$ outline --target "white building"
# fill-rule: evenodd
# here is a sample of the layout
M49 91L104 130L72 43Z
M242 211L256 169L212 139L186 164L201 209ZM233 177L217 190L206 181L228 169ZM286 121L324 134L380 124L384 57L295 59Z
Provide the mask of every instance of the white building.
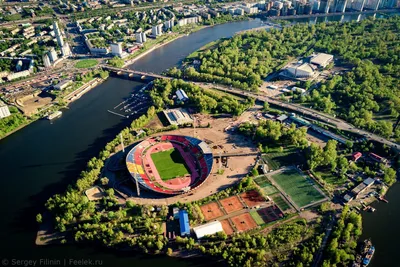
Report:
M249 14L253 14L258 13L258 8L256 7L244 7L244 9L245 13Z
M156 25L152 27L152 35L154 36L158 36L162 35L162 24L158 24L160 25Z
M313 64L318 66L319 67L324 68L330 63L333 61L333 55L322 53L320 53L318 54L312 58L310 62Z
M10 81L20 78L29 76L30 75L30 71L26 70L24 71L18 72L10 74L7 76L7 80Z
M64 45L64 41L62 36L61 31L58 26L58 24L55 20L53 23L53 25L55 36L57 40L58 45L61 47L65 46Z
M57 60L58 58L58 56L56 51L53 47L51 48L50 49L48 54L51 62L53 62Z
M173 19L166 21L164 24L164 28L168 30L168 29L172 29L174 25L174 19Z
M8 107L4 102L0 101L0 119L7 117L11 115Z
M62 55L65 57L71 56L71 51L70 47L68 43L65 43L64 46L61 47Z
M52 66L50 60L49 56L46 54L44 54L43 57L42 57L45 68L50 68Z
M212 235L222 231L223 232L222 224L219 221L215 220L217 221L210 222L197 227L194 227L193 230L197 238L199 239L207 235Z
M189 99L187 95L184 90L180 89L176 91L176 95L179 101L185 101Z
M56 85L55 84L54 89L59 90L63 90L72 84L74 82L71 80L66 80L62 81Z
M302 63L304 64L299 64L293 65L287 68L286 71L286 75L293 78L308 78L313 76L314 74L314 69L307 63Z
M143 43L147 41L147 38L145 33L139 32L135 34L137 44L138 43Z
M112 43L111 46L111 54L116 55L114 56L119 56L121 57L123 52L122 47L122 43Z

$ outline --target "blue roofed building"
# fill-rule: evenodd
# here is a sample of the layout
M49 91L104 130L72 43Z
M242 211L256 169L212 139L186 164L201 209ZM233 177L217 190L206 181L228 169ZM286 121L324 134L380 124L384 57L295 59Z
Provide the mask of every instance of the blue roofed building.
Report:
M190 234L190 226L189 221L188 214L186 210L180 210L179 213L179 220L181 236L189 236Z

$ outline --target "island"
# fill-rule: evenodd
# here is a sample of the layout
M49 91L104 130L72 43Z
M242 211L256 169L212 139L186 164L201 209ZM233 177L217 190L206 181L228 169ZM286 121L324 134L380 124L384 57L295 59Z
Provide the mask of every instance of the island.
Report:
M173 68L164 75L138 72L117 66L107 67L112 75L130 77L131 73L153 79L124 103L128 111L130 105L143 113L103 148L97 157L91 159L76 181L62 194L56 194L45 203L46 210L35 217L40 226L35 244L44 245L71 243L101 244L111 249L140 251L149 254L164 254L175 257L192 257L207 256L233 266L368 266L375 249L370 240L359 240L362 233L362 212L375 210L370 204L375 200L386 201L384 194L396 181L396 170L399 166L399 64L398 15L382 19L368 19L358 22L283 25L276 29L248 31L209 44L189 56L181 68Z

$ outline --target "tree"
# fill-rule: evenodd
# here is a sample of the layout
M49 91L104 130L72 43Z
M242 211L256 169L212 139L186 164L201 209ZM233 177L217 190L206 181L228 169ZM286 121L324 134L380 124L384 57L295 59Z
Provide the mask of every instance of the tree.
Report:
M269 110L269 103L266 101L265 100L263 107L263 109L265 112Z
M169 256L171 256L173 252L174 251L170 248L168 248L166 254Z
M101 184L105 186L106 185L108 185L109 181L110 180L106 177L104 177L100 179L101 183Z
M36 219L37 223L42 223L42 216L40 213L36 215Z

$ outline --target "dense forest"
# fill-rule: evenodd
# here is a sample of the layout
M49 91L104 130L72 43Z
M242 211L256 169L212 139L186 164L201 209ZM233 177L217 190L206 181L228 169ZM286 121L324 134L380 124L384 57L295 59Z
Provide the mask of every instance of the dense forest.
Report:
M211 90L201 89L199 86L188 83L181 80L156 80L153 88L150 92L150 95L153 101L154 105L157 109L162 109L166 107L181 106L185 105L195 108L202 113L227 113L235 115L239 115L247 108L254 104L254 99L248 99L244 100L236 98L230 95ZM173 99L175 94L178 89L183 89L187 95L189 99L186 103L180 103Z

